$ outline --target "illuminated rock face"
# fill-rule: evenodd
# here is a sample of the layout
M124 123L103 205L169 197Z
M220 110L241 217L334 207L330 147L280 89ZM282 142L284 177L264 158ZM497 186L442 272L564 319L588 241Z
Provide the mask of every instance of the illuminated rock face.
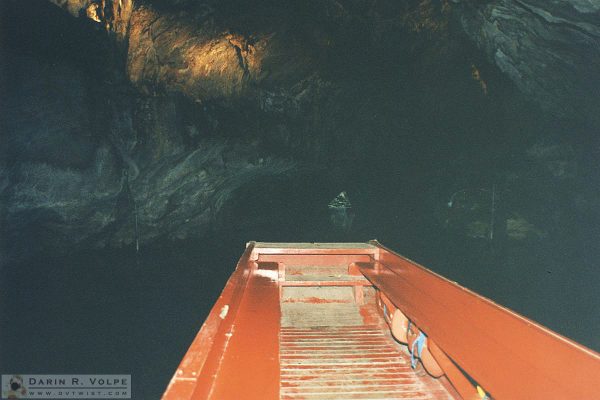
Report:
M216 26L212 18L202 18L202 12L189 16L172 11L159 13L149 5L135 8L132 1L53 1L71 14L90 23L79 28L95 28L97 37L106 41L109 51L92 41L85 45L86 54L72 55L83 60L97 52L105 64L89 70L73 67L68 60L41 61L37 58L7 57L0 67L13 76L4 104L14 112L3 134L8 136L8 155L0 154L0 192L2 200L2 235L17 253L29 253L27 244L33 237L48 245L122 246L138 242L145 243L158 237L177 239L204 236L223 207L241 187L247 187L270 176L284 177L295 172L295 163L290 156L274 156L263 150L262 139L247 122L256 123L251 113L262 111L280 113L298 109L313 87L320 88L320 80L311 76L302 55L282 55L287 48L271 32L249 39L226 28ZM267 46L279 46L269 52L284 72L268 73L272 59L263 56ZM283 90L276 85L282 82L293 89Z
M489 57L521 90L546 108L558 113L578 118L594 118L596 122L600 121L599 113L594 111L600 109L600 82L597 77L600 60L600 0L496 0L483 2L463 0L455 0L459 5L455 12L468 35Z
M394 176L390 181L402 186L421 170L450 157L462 158L466 165L438 168L460 175L479 168L478 156L509 148L505 140L545 130L533 116L523 122L511 115L534 109L463 37L462 29L520 89L538 102L576 117L597 118L597 112L589 112L599 99L590 97L596 81L584 82L597 60L588 43L595 34L597 7L593 1L567 3L535 1L441 2L432 0L390 1L272 2L265 0L196 1L192 0L50 0L70 14L46 4L66 19L58 25L74 24L68 33L75 38L84 30L95 32L94 39L84 43L82 53L41 63L10 57L21 77L13 79L14 95L3 98L16 111L10 124L8 163L0 157L0 193L5 221L15 242L27 242L17 235L39 226L42 236L58 241L97 246L147 243L157 238L201 238L224 210L244 208L228 204L274 176L294 182L303 169L324 170L336 180L336 170L363 164ZM553 176L571 178L574 168L552 158ZM78 58L99 66L97 70L69 65ZM485 142L485 149L468 153L472 140ZM323 201L348 188L332 186ZM452 30L452 16L461 21L460 34ZM447 194L466 186L460 179ZM33 11L16 0L4 4L20 4L26 14ZM29 118L37 110L45 110L46 114ZM41 12L42 23L47 22L46 11Z
M311 43L302 43L292 30L278 26L287 21L269 20L258 30L244 33L246 23L253 15L229 15L227 10L218 15L213 6L194 7L184 2L148 2L128 0L50 0L55 4L67 10L73 15L92 20L108 31L125 53L127 74L130 81L145 94L180 93L199 103L209 101L234 102L240 99L267 99L285 91L286 104L293 106L295 93L294 86L309 78L315 71L314 60L310 53ZM306 91L306 85L300 85L295 92ZM290 12L282 18L293 18Z
M180 91L194 100L203 101L226 98L233 99L248 95L249 82L255 82L260 72L260 64L257 59L258 51L254 44L250 44L241 36L216 30L211 24L194 21L172 15L161 16L149 8L142 7L134 13L130 23L127 71L130 81L145 92L152 92L157 88L169 91Z
M205 3L171 0L160 1L108 0L49 0L77 16L83 15L102 24L122 42L127 44L127 67L130 80L143 91L153 94L157 91L180 92L196 100L274 97L283 91L287 107L294 103L293 85L310 77L319 68L318 55L339 38L320 33L319 14L327 15L329 23L348 24L360 17L368 26L373 40L385 40L391 26L403 25L415 31L426 30L439 33L445 29L444 23L432 17L435 7L431 1L412 1L397 5L387 2L375 5L324 2L321 6L308 9L315 15L311 26L303 29L314 33L311 40L292 34L284 26L289 20L280 24L263 18L261 28L248 30L253 18L259 19L265 8L264 2L249 2L245 9L235 2ZM600 107L598 95L600 84L596 78L596 66L600 64L600 0L496 0L490 1L452 0L440 2L441 7L452 12L472 40L522 91L547 109L578 118L586 117ZM242 12L236 15L235 8L242 8Z

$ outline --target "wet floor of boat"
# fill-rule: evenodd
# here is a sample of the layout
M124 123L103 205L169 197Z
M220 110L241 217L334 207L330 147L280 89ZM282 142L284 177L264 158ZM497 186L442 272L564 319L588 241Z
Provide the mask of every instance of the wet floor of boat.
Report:
M420 366L416 369L411 368L410 356L403 347L393 339L385 322L377 311L372 288L364 287L364 300L356 302L355 287L310 287L284 287L281 302L280 353L280 396L281 400L318 399L453 399L447 389L438 381L430 377ZM348 275L329 270L326 275L309 272L300 279L295 274L286 274L286 280L316 281L331 280L348 280Z

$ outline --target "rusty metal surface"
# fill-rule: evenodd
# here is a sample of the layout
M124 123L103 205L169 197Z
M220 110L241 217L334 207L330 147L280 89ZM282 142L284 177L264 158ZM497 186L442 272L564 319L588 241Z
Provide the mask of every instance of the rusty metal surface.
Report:
M322 250L326 251L329 254L333 250L343 249L346 250L350 250L354 252L358 249L369 249L372 251L376 250L377 246L369 243L360 242L346 243L326 243L322 242L308 243L283 243L261 242L250 242L254 247L258 251L262 253L269 252L274 252L278 254L283 254L290 251L296 253L305 251Z
M386 294L394 304L406 314L446 354L494 397L500 399L538 399L597 398L600 391L600 358L599 354L456 284L382 247L378 263L359 265L360 269L369 280Z
M289 287L293 286L300 287L306 287L310 286L315 287L342 286L371 286L371 283L363 276L350 275L348 272L348 265L344 264L331 266L329 265L296 265L296 263L289 265L282 263L284 272L282 275L285 278L279 283L285 287ZM340 262L340 256L337 256L337 262ZM343 256L342 261L349 256ZM354 260L357 256L352 256Z
M313 281L317 282L322 281L356 281L369 282L362 275L358 276L348 275L348 267L344 265L340 266L289 266L285 265L285 282L287 283L297 281Z
M166 400L191 399L194 391L199 383L208 384L209 377L200 375L212 349L216 346L222 348L224 335L231 323L231 319L236 313L251 272L248 262L254 247L251 243L246 249L225 287L179 365L161 399ZM227 307L227 315L222 319L222 312Z
M294 253L287 249L289 252L278 254L271 249L269 253L257 253L257 249L252 256L254 260L261 262L278 262L284 264L288 267L295 266L343 265L347 265L353 262L368 262L373 259L374 249L358 249L354 252L350 249L331 250L328 254L325 249L321 249L319 253L315 253L314 251Z
M297 280L289 280L283 283L282 282L282 286L303 287L301 286L308 287L339 286L344 286L348 287L357 286L369 286L373 285L368 281L366 280L348 279L345 280L329 280L323 281L309 280L305 281Z
M452 399L440 384L422 379L411 369L409 360L401 353L389 336L385 335L380 326L362 326L353 326L296 328L282 328L280 357L281 363L281 400L320 399Z
M204 368L203 373L216 376L209 390L199 385L194 393L193 399L276 399L279 391L279 352L278 345L280 322L279 295L277 265L263 264L254 270L249 280L236 317L231 327L225 334L227 341L226 347L220 355L215 369Z
M375 291L367 288L358 302L352 288L335 285L336 281L342 283L354 278L348 273L348 264L336 267L324 265L320 267L311 266L286 268L285 277L295 279L302 277L319 283L326 278L330 280L328 287L320 287L318 291L311 287L284 287L281 306L280 360L281 372L281 400L321 399L454 399L441 383L430 378L421 370L414 371L410 366L409 357L393 339L375 304Z
M283 303L280 340L281 400L369 399L453 399L440 382L434 380L422 372L411 369L409 358L392 338L385 324L378 314L373 301L365 305L325 303L311 304Z
M455 284L392 252L375 242L353 249L347 244L333 246L318 244L278 249L276 244L249 244L235 271L179 366L163 396L163 400L200 399L271 399L410 398L414 399L453 398L458 395L448 384L448 377L464 397L471 399L478 396L471 380L462 374L464 370L497 399L533 399L594 398L600 391L600 355ZM393 339L383 318L377 311L373 284L421 330L429 336L428 346L447 374L436 380L428 376L419 364L416 371L411 369L408 354Z
M309 303L305 302L286 302L281 304L282 316L281 327L291 327L308 328L316 326L359 326L364 325L363 319L358 309L355 304L347 303L338 303L328 302L327 298L320 297L311 299Z
M244 254L235 271L179 366L162 398L164 400L199 399L277 399L279 391L279 378L278 339L280 319L278 273L276 264L262 264L260 268L248 259L253 249L251 245Z

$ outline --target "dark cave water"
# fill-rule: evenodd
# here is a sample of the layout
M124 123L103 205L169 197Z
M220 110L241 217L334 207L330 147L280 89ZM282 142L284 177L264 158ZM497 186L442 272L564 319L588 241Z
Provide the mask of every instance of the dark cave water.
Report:
M134 249L77 253L67 257L38 259L18 269L4 270L2 278L2 317L0 367L1 371L26 371L33 374L51 373L98 374L132 374L133 399L158 399L180 360L224 285L236 261L236 255L216 242L204 243L180 243L174 246L144 248L137 258Z
M269 241L364 241L373 238L440 273L596 350L600 349L597 333L600 325L598 288L600 284L593 255L598 249L590 248L582 252L580 239L523 243L499 243L478 239L465 239L440 230L423 216L427 210L422 198L392 191L385 185L390 182L357 179L359 173L352 173L332 185L326 178L321 182L313 175L292 184L274 181L240 194L236 207L226 210L225 226L208 240L156 244L143 247L137 255L134 248L79 252L60 257L47 255L27 264L3 269L1 278L2 310L0 333L0 370L33 373L89 373L132 374L133 399L151 399L159 397L232 271L248 240ZM337 184L345 187L354 203L355 223L349 232L338 231L330 224L326 205Z

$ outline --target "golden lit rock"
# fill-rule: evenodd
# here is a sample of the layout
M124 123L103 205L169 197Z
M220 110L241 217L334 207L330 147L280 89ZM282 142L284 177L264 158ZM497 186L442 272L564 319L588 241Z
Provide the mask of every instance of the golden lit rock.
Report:
M86 10L86 14L88 18L96 22L101 22L101 20L99 14L99 4L95 3L93 3L88 6Z

